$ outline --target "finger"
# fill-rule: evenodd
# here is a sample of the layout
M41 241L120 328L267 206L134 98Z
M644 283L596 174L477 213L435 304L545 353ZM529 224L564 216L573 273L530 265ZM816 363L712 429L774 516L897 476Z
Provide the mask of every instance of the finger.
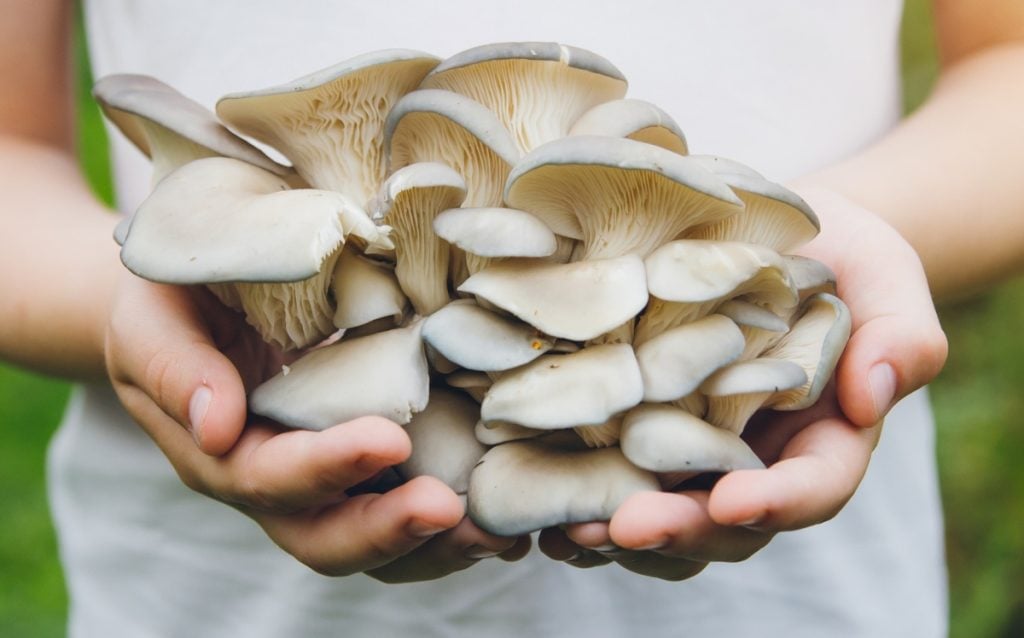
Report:
M654 552L644 551L623 551L613 559L620 566L632 572L646 576L674 582L685 580L693 577L700 573L707 566L708 562L696 561L683 558L668 557Z
M880 421L897 400L929 382L941 369L947 355L947 343L935 312L924 270L917 255L895 230L876 216L834 193L816 193L814 205L837 215L839 224L823 225L823 234L801 251L832 266L837 277L838 294L851 310L852 335L837 369L839 398L844 411L855 424L868 428Z
M881 427L859 428L840 418L820 421L810 425L795 436L783 451L781 460L765 470L743 470L731 472L722 477L711 492L708 508L711 518L719 524L749 526L769 532L803 528L832 518L851 497L863 477L872 451L877 442Z
M627 550L650 551L666 557L686 559L698 562L719 561L735 562L745 560L769 542L772 535L741 527L724 526L715 522L708 513L708 493L700 491L678 493L648 492L634 494L618 508L609 526L609 532L616 545Z
M529 535L518 537L512 547L497 556L502 560L508 562L515 562L524 558L530 551L532 547L532 541Z
M591 568L609 564L612 560L596 551L581 547L572 541L563 529L555 527L542 530L538 539L538 546L545 555L554 560L560 561L578 568Z
M245 423L246 407L244 386L235 366L217 349L187 290L180 287L155 284L131 277L123 283L125 291L114 308L106 339L106 354L108 370L116 388L133 387L142 391L166 414L190 433L203 451L213 455L223 454L234 444Z
M386 583L415 582L435 579L470 567L481 560L493 557L512 549L517 543L518 539L514 537L499 537L483 531L468 518L464 518L456 527L438 534L412 551L383 566L367 572L371 576Z
M366 494L354 497L313 515L281 515L256 512L250 514L282 548L319 573L332 576L348 575L381 567L412 551L439 533L457 526L465 514L460 499L452 490L435 478L423 475L385 494Z
M221 459L199 457L195 459L215 497L256 509L280 512L294 511L331 503L345 498L345 490L378 474L383 470L406 460L411 452L411 442L402 427L382 417L362 417L318 432L297 430L282 433L269 428L250 425L234 449Z

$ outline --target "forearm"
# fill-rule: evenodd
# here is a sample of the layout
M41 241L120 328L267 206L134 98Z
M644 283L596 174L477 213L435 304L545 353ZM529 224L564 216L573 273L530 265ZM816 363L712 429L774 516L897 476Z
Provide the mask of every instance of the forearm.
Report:
M927 103L879 142L842 163L800 181L803 185L814 184L834 189L856 203L880 214L907 238L922 258L933 293L940 299L962 296L1021 270L1024 263L1024 181L1020 175L1024 160L1024 84L1017 80L1024 76L1024 44L1009 43L987 48L953 63L944 73Z
M116 246L111 237L116 219L95 199L81 177L74 158L66 149L9 136L0 138L0 282L0 358L48 373L82 379L94 379L104 377L103 336L115 277L119 271Z

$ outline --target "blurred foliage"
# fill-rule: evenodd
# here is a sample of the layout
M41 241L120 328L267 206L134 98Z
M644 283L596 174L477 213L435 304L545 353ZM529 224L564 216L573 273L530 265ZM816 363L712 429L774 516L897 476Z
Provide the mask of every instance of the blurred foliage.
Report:
M1018 330L1024 319L1024 280L1016 280L971 301L942 309L941 316L951 344L949 364L932 386L938 426L938 452L946 513L951 587L952 637L1024 637L1024 536L1017 527L1024 518L1024 429L1018 417L1024 410L1024 342ZM45 444L60 418L69 389L66 384L0 366L0 502L5 504L5 523L0 529L0 636L62 636L67 602L46 505L43 477ZM903 32L905 106L909 112L924 100L938 72L928 0L908 0ZM87 95L90 79L83 46L79 45L78 97L80 108L80 156L85 171L98 196L108 203L112 199L105 138L98 111Z

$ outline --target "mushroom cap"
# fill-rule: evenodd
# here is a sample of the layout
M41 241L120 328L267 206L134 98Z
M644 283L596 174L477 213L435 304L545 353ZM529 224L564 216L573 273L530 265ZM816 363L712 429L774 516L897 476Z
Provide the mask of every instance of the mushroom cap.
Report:
M780 256L769 248L750 243L687 239L665 243L645 259L648 287L651 295L663 300L685 303L711 301L730 297L765 270L777 272L779 277L785 277L784 265Z
M806 373L807 381L798 388L789 390L778 395L771 400L771 407L782 410L797 410L806 408L816 403L830 378L850 336L851 328L851 316L846 306L839 298L827 293L818 293L808 298L803 307L802 313L788 333L763 354L767 357L783 359L799 364Z
M681 155L687 155L688 149L684 133L672 117L666 112L652 103L637 99L628 99L624 98L599 104L586 112L571 127L568 135L592 135L627 138L661 147Z
M340 329L348 329L364 325L381 318L390 317L397 323L404 314L408 302L403 294L392 269L381 263L372 261L349 249L343 249L334 269L331 287L336 303L333 324Z
M320 272L323 262L353 234L368 243L390 243L358 205L339 193L307 189L291 191L280 177L244 162L227 158L204 158L185 165L161 181L138 210L121 252L121 259L131 271L144 278L165 283L186 284L225 282L290 282L306 279Z
M503 258L514 257L546 257L554 254L557 248L556 236L542 221L527 212L508 208L455 208L444 211L434 219L433 228L438 236L468 253L483 257Z
M343 341L310 351L283 372L263 383L250 394L249 407L251 411L293 428L320 430L363 416L377 415L402 424L409 423L413 413L423 410L428 403L429 377L420 335L421 322L410 326Z
M789 324L785 319L765 308L754 303L740 299L731 299L718 306L716 313L727 317L741 327L750 327L777 333L786 333L789 329Z
M396 274L399 284L419 314L427 316L446 304L449 299L448 285L449 251L448 244L433 233L432 221L440 212L460 205L466 196L466 184L461 176L446 165L434 162L422 162L405 167L392 174L383 185L378 200L380 208L373 216L388 223L391 228L390 236L395 246Z
M736 162L723 163L704 161L717 169L716 175L729 185L744 203L743 213L709 226L703 227L688 235L694 238L747 242L763 245L780 253L791 251L813 239L820 231L820 223L816 215L807 203L792 191L759 175Z
M510 319L478 306L470 300L458 300L450 303L435 312L424 321L423 339L447 359L464 368L489 372L507 370L529 363L549 350L553 345L553 340L539 333L528 325Z
M423 81L422 89L444 89L465 95L481 103L502 119L521 152L526 152L546 142L565 136L571 125L583 113L598 103L622 97L626 93L627 83L622 73L603 57L583 49L551 42L513 42L484 45L455 54L438 65Z
M291 160L299 174L311 185L344 193L363 205L372 197L383 180L386 169L383 145L383 130L388 111L401 96L414 89L440 59L422 52L402 49L390 49L360 55L287 83L259 90L228 94L218 101L216 109L219 116L232 127L274 147Z
M484 445L493 446L512 441L539 437L550 433L550 431L526 427L517 424L499 421L486 422L479 419L474 430L477 440Z
M836 277L833 271L826 265L816 260L798 255L783 255L783 260L786 268L790 275L799 294L801 301L818 292L825 292L836 295Z
M742 210L743 204L722 180L686 157L652 145L628 139L591 136L574 136L550 142L523 157L510 173L505 189L505 201L510 206L531 212L541 219L556 233L584 241L584 258L612 257L633 252L644 257L656 248L691 228L720 221Z
M700 392L708 396L708 406L706 417L708 422L738 434L742 433L750 417L777 393L800 387L807 381L807 375L801 366L790 361L762 357L733 364L717 371L700 385Z
M244 161L282 176L290 174L292 170L275 162L259 150L223 126L213 113L168 85L150 76L137 74L112 74L102 78L93 85L92 94L108 119L142 152L164 166L156 177L156 181L174 169L190 160L208 156L222 156ZM156 156L159 152L178 156L158 162ZM168 133L179 138L175 143L168 139ZM187 145L197 147L188 150Z
M425 475L437 477L459 495L467 493L470 473L488 449L475 438L474 429L479 417L479 405L461 393L436 387L430 390L429 400L425 408L414 416L404 427L412 442L412 451L409 458L397 466L398 471L407 479Z
M803 369L795 362L774 358L763 357L756 359L735 363L718 371L703 382L699 388L702 393L710 397L717 397L766 392L778 392L798 387L808 379Z
M467 192L466 206L500 206L505 179L520 154L505 125L488 109L470 98L449 91L435 90L420 90L408 94L399 101L388 116L385 129L385 147L389 154L389 165L392 171L415 162L436 161L450 166L466 180Z
M596 337L628 321L643 309L648 298L643 261L634 254L613 259L584 261L562 264L512 259L493 264L484 270L473 275L458 288L460 292L474 294L507 311L546 334L575 341L585 341Z
M560 450L535 441L517 441L496 446L486 453L471 475L467 509L469 517L485 531L502 536L516 536L552 526L568 523L609 520L623 500L638 492L661 489L657 479L652 473L634 467L615 447L577 451Z
M589 347L572 354L543 356L524 366L503 374L489 389L481 406L481 418L486 421L500 420L540 429L560 429L579 426L604 424L614 415L638 404L643 399L643 383L634 352L628 344L611 344Z
M685 411L669 405L643 404L629 411L624 418L620 441L622 452L637 467L656 472L725 472L743 469L764 469L764 464L739 436L727 430L716 427Z
M692 393L712 373L738 359L744 348L743 334L733 321L721 315L714 314L690 323L679 326L653 337L636 348L636 356L643 381L644 400L651 402L674 401Z

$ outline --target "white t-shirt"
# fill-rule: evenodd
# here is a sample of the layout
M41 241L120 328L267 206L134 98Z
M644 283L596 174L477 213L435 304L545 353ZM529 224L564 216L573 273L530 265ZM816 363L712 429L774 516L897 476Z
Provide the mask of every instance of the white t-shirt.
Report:
M71 595L71 636L492 636L511 635L596 636L937 636L946 633L945 575L930 412L924 393L914 394L895 409L861 488L837 519L814 528L780 535L756 556L740 564L715 564L690 581L669 583L634 575L616 566L581 571L535 554L512 566L493 559L437 582L387 586L361 575L333 580L315 574L276 548L251 521L232 509L188 491L177 479L165 458L123 412L108 388L79 387L50 452L50 490ZM846 156L884 133L899 118L898 25L902 6L895 0L811 4L800 0L708 2L596 1L443 2L248 2L95 0L87 3L87 23L96 74L138 72L153 74L209 106L222 93L274 85L365 51L396 47L418 49L445 56L477 44L500 41L553 40L588 48L609 58L631 81L630 96L654 101L678 119L694 152L719 154L742 161L781 181ZM120 206L133 209L149 189L146 160L114 133L114 157Z

